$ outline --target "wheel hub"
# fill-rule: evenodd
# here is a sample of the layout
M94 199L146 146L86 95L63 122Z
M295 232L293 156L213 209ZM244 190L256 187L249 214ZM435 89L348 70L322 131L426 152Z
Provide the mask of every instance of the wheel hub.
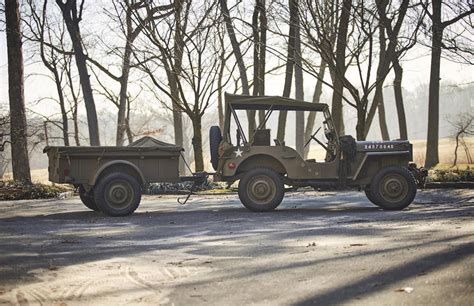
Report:
M397 175L390 175L385 178L382 185L382 193L385 198L390 201L398 201L404 198L407 192L407 185L403 178L401 176Z
M249 185L248 192L249 196L256 202L261 204L265 204L270 201L274 196L276 187L273 181L269 177L263 176L253 178Z
M111 185L107 193L107 199L111 205L115 206L116 207L124 207L128 205L132 196L132 191L130 187L124 182L116 182Z

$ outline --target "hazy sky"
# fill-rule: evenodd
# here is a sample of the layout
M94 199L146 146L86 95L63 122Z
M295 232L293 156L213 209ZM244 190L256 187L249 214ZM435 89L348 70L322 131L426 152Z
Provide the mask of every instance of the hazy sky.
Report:
M48 73L40 64L30 64L25 67L26 75L30 75L25 82L25 93L27 106L38 112L49 115L58 112L58 106L54 103L42 103L36 106L31 105L32 102L42 97L49 96L56 96L54 84L50 80L43 76L33 75L32 74ZM429 81L430 65L430 56L428 48L420 47L415 47L403 58L402 65L404 69L403 82L403 87L410 90L422 84L427 84ZM441 67L441 78L442 82L461 84L474 82L474 66L470 65L463 65L443 60ZM8 87L7 66L6 37L4 32L0 32L0 71L1 75L0 84L0 104L4 109L8 103ZM266 87L268 95L281 95L282 88L284 79L282 75L268 77ZM313 94L315 79L307 74L305 77L305 94L306 100L310 100ZM96 95L96 104L99 109L109 108L111 103L103 100L102 96ZM358 78L355 69L348 71L349 78ZM391 83L393 78L390 74L387 79L386 84ZM267 67L271 67L273 62L269 61ZM330 89L326 88L325 91L330 93ZM82 105L81 113L85 112ZM152 107L158 105L151 103Z

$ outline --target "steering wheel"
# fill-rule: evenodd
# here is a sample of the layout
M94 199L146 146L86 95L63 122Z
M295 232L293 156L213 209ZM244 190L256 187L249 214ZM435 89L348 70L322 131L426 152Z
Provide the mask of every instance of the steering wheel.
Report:
M304 147L307 147L309 143L310 143L312 139L316 140L315 135L316 137L316 135L321 129L321 127L319 127L315 132L312 136L311 134L311 136L306 143Z

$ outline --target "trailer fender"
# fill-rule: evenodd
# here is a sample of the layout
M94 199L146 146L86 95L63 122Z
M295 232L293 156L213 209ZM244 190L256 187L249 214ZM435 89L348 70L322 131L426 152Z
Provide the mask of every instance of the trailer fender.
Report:
M106 163L99 168L95 173L89 185L95 185L102 175L114 172L119 172L126 173L134 177L138 180L140 184L145 184L146 180L143 174L138 167L134 164L128 161L124 160L115 160Z

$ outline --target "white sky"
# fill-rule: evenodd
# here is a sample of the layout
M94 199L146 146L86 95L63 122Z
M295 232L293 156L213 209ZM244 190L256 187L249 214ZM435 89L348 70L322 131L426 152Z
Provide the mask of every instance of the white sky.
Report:
M33 74L47 73L41 64L28 64L25 68L25 73L30 76L25 80L25 93L27 106L37 112L47 115L55 114L59 111L56 103L45 102L35 106L31 104L37 99L49 96L56 96L54 84L44 76L32 75ZM403 58L402 65L404 69L403 82L403 87L409 90L416 88L421 84L427 84L429 81L430 65L430 56L428 48L420 47L415 47ZM474 82L474 65L464 65L453 63L443 59L441 67L441 81L449 83L462 84ZM5 32L0 32L0 109L4 109L8 107L8 88L7 65L6 40ZM266 93L269 95L281 95L283 86L284 78L283 74L275 76L268 76L266 80ZM316 80L311 75L305 75L305 96L306 100L311 100ZM98 110L110 109L111 103L105 100L99 95L95 95L96 103ZM102 33L106 28L104 21L96 20L94 29L99 28ZM358 78L357 73L355 69L349 69L348 74L349 78ZM271 68L275 61L270 59L267 63L267 69ZM385 82L387 84L391 83L393 78L390 74ZM149 103L150 107L159 107L157 103ZM81 105L80 113L85 113L83 105ZM99 10L93 6L88 9L95 10ZM330 90L326 88L326 93L330 95ZM252 72L250 68L248 71L250 77ZM232 57L228 64L232 64L233 59ZM103 60L98 57L99 63ZM110 83L116 85L116 83L112 82ZM315 54L315 58L319 57Z

